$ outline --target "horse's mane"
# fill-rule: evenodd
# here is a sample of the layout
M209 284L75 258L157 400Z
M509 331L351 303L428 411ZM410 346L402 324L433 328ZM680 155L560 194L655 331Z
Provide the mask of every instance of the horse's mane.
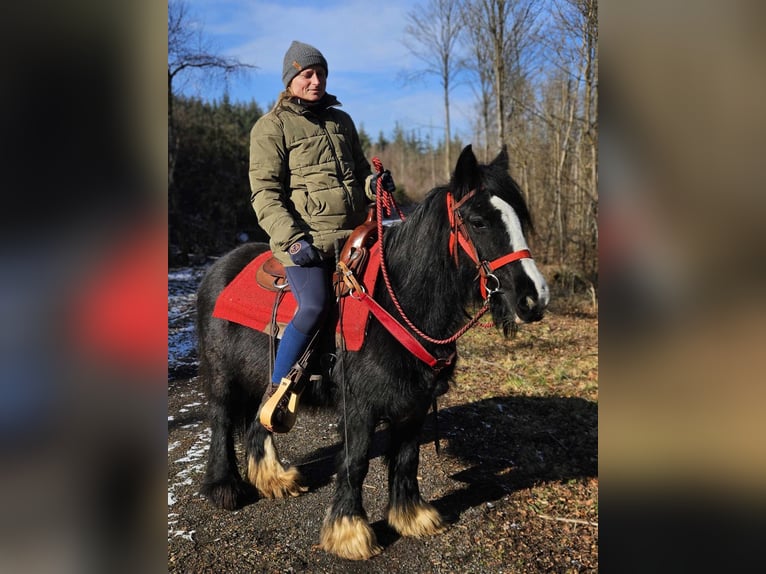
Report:
M453 260L449 253L448 244L449 226L445 198L447 187L439 187L433 189L403 222L394 224L384 230L384 254L389 276L398 299L408 315L423 330L435 337L446 336L450 330L454 331L461 325L462 317L455 313L469 296L465 281L458 280ZM375 298L392 311L383 281L378 281Z
M445 198L447 187L441 186L431 190L424 199L407 217L405 221L394 225L384 231L385 247L390 253L397 253L397 258L412 263L425 258L432 261L438 258L439 251L444 251L439 248L447 246L448 220Z
M447 217L445 196L448 188L444 185L432 189L407 217L406 221L391 227L392 245L398 247L401 242L409 242L423 238L436 238L447 225Z

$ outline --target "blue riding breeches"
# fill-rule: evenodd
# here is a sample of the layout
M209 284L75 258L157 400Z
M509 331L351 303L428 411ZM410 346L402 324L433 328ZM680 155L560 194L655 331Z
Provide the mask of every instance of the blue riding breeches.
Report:
M306 267L286 267L287 279L298 306L295 314L285 330L278 346L272 378L272 384L278 384L304 352L316 329L319 328L330 306L332 291L332 274L333 268L327 265Z

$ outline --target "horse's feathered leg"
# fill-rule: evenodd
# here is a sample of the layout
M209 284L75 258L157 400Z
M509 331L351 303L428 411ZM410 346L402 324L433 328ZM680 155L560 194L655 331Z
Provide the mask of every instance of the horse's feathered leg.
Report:
M285 498L299 495L309 489L301 484L301 475L297 468L290 466L286 468L279 459L273 436L260 423L257 416L252 419L249 425L246 438L247 464L247 476L250 483L254 485L262 496L266 498Z
M225 397L210 397L208 405L208 415L211 427L211 440L205 477L200 493L205 496L215 505L221 508L232 510L239 508L245 504L253 497L253 490L242 479L237 467L233 433L233 422L230 416L231 409L227 402ZM223 388L228 385L219 381L218 388Z
M407 424L391 424L391 440L387 454L388 464L389 502L386 513L388 524L403 536L421 537L441 533L445 528L445 524L440 514L433 506L423 500L420 494L417 478L419 459L419 436L422 425L422 419L415 423L410 420Z
M320 535L320 546L323 550L347 559L364 560L381 553L382 548L378 545L376 536L369 524L362 503L362 485L369 468L369 450L375 422L370 419L350 421L351 413L347 413L346 432L341 431L347 438L345 449L340 453L337 468L336 489L332 505L326 514ZM352 412L359 413L354 409L348 409Z

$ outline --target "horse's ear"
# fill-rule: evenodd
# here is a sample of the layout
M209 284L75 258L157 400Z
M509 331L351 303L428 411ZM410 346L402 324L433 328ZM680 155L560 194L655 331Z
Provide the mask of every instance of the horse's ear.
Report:
M463 150L458 158L453 178L452 192L458 200L467 192L478 187L480 180L480 175L478 162L472 150L472 146L469 144Z
M504 143L500 152L495 159L491 162L490 166L498 167L508 172L509 166L509 157L506 143L505 145Z

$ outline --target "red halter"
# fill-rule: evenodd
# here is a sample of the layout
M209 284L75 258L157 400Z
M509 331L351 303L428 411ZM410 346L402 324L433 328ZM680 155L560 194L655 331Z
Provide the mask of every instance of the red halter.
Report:
M476 264L479 274L481 292L484 299L484 305L474 317L457 332L447 339L436 339L423 332L408 318L401 306L393 290L387 272L383 250L383 237L382 214L388 206L387 202L393 199L382 188L380 180L378 180L377 199L377 220L378 240L380 244L380 263L382 275L392 301L405 323L419 336L424 340L439 345L444 345L453 343L478 321L489 308L489 296L500 289L499 279L491 272L507 264L520 259L532 258L528 249L515 251L491 261L480 260L473 242L465 229L464 223L458 209L469 199L475 195L476 189L472 190L456 203L451 192L446 193L450 228L449 250L457 265L457 255L456 244L460 245ZM402 327L397 320L381 307L375 300L368 296L354 278L353 273L340 261L339 267L352 295L365 303L380 322L403 346L437 372L453 364L455 357L454 351L448 357L437 359L422 346L411 333ZM378 173L382 173L382 165L376 157L372 159ZM487 279L495 280L494 288L487 289ZM399 211L400 218L404 219L403 215Z
M478 253L470 237L467 232L461 215L458 210L464 203L476 194L476 189L473 189L462 198L459 202L455 202L452 192L448 192L446 197L450 228L449 250L457 265L457 253L456 244L460 245L469 257L476 263L479 275L481 295L485 300L493 293L499 290L500 286L499 281L492 272L514 261L531 257L530 251L526 249L511 252L492 261L480 260ZM491 278L495 283L494 287L488 289L487 282Z

